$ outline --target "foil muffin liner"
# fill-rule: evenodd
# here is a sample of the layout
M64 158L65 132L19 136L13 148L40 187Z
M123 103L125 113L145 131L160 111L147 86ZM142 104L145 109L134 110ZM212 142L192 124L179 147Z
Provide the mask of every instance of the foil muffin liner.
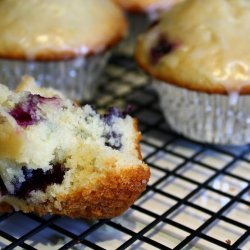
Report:
M30 75L34 77L39 86L46 87L51 87L60 90L68 97L74 100L78 100L79 101L92 99L98 86L98 80L105 66L110 55L110 52L106 52L101 54L97 54L89 57L81 57L71 60L46 62L30 61L2 60L0 60L0 82L6 85L10 88L15 89L20 80L23 75Z
M250 100L249 96L241 96L236 93L233 93L227 96L225 95L210 94L202 93L181 88L156 80L153 85L158 93L162 110L167 121L171 128L177 132L187 137L197 141L215 144L234 145L242 145L250 143Z

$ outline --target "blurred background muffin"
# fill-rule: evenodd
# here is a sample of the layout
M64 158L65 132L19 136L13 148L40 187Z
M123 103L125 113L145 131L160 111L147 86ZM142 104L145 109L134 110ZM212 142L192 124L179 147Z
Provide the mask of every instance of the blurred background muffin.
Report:
M95 91L97 80L108 58L110 52L110 48L117 44L126 34L126 21L122 12L111 0L28 0L24 1L6 0L0 0L0 83L9 84L11 88L15 88L22 75L27 74L34 76L39 84L43 86L50 86L61 90L68 96L77 100L90 99Z
M170 8L174 5L184 0L112 0L120 6L126 11L129 24L129 33L126 39L122 42L118 48L118 51L123 54L133 54L137 36L145 31L151 23L155 22L160 17L161 13Z
M171 128L182 134L195 140L212 143L227 144L245 144L250 142L250 52L250 24L250 0L211 0L207 1L195 0L189 0L176 6L165 14L161 22L139 38L136 50L136 58L141 67L156 79L154 85L159 94L161 107Z

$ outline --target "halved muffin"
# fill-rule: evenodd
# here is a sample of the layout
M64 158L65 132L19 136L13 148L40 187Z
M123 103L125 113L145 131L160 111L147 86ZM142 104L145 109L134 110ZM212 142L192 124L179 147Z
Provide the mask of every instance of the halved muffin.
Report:
M4 86L0 84L0 94L4 90L6 95L1 97L0 106L0 209L5 210L7 203L15 209L25 212L34 212L40 215L49 213L89 219L109 218L119 215L129 207L146 187L150 173L148 166L142 162L139 146L140 134L137 128L137 121L124 112L112 108L104 115L99 115L94 108L88 105L80 108L54 90L40 89L32 85L32 78L23 78L28 84L23 83L21 92L16 93L7 90Z

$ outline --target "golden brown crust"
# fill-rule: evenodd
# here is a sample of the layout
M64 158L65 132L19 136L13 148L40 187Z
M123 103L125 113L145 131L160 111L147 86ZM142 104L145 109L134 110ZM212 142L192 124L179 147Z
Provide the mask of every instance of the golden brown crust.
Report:
M215 94L228 95L229 91L223 84L219 83L215 83L207 82L204 80L203 84L198 84L195 82L189 82L185 81L185 79L180 78L179 75L169 71L168 71L167 67L165 70L162 74L155 70L154 71L154 67L150 66L148 60L147 55L145 52L145 47L144 49L143 44L139 39L135 50L135 57L137 62L142 69L147 73L157 79L168 84L174 85L183 88L204 93L211 94ZM246 95L250 94L250 82L248 86L247 84L237 91L241 95Z
M4 202L2 203L0 203L0 214L3 213L8 213L13 212L13 208L8 204Z
M57 197L57 199L62 205L62 209L57 209L54 202L47 202L43 204L30 204L21 208L22 211L26 213L33 212L40 215L44 215L49 213L72 217L73 218L98 219L111 218L121 214L131 206L145 188L150 175L150 169L144 166L139 166L137 167L123 170L112 173L107 173L105 178L100 179L98 185L95 189L80 189L73 192L68 195ZM3 205L1 203L0 209Z

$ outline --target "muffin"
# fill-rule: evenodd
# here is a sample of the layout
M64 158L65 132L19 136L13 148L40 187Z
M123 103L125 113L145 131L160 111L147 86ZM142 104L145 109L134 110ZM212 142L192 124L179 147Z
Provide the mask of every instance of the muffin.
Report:
M64 92L67 96L78 100L89 99L93 96L96 88L97 80L103 69L106 63L110 53L110 49L120 41L126 34L126 20L120 8L110 0L76 0L72 1L64 0L26 0L25 2L12 0L1 0L0 5L0 81L6 83L12 88L16 87L15 83L19 82L22 75L27 74L34 76L41 86L51 86Z
M137 121L126 113L113 108L109 109L106 114L101 115L91 106L78 107L71 101L67 99L59 92L52 89L42 89L35 86L33 78L25 77L22 84L16 93L8 90L6 86L0 85L1 98L0 103L0 211L8 211L12 207L16 210L20 210L26 213L33 212L40 215L53 214L90 219L110 218L121 214L132 204L145 188L150 175L149 168L141 159L141 155L139 147L140 133L137 128Z
M189 0L176 6L166 13L162 20L139 38L136 49L136 57L140 66L155 79L155 87L158 92L163 112L170 126L178 132L194 140L211 143L242 145L250 142L250 101L249 97L250 91L250 56L248 52L250 48L250 39L248 35L250 31L250 2L246 0L211 0L207 1Z
M133 54L137 36L145 31L149 25L157 20L162 12L177 3L184 0L112 0L119 4L127 13L129 24L129 34L125 40L118 46L118 52L125 54L131 55Z

